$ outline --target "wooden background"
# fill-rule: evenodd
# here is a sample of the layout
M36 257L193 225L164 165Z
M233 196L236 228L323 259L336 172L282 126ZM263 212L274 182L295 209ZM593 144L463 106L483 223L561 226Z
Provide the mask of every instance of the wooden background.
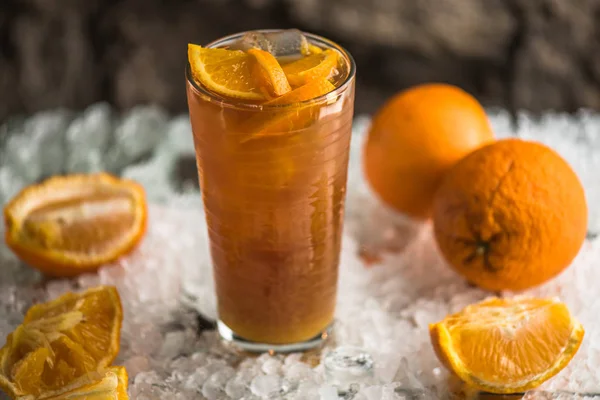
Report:
M347 47L355 56L358 66L357 112L371 112L396 91L418 82L443 81L459 85L478 97L485 105L498 105L513 109L576 111L580 106L600 110L600 0L188 0L0 0L0 122L10 115L63 106L78 109L97 101L105 100L121 110L137 104L156 103L173 112L186 111L183 73L187 41L205 43L226 34L248 29L297 27L325 35Z

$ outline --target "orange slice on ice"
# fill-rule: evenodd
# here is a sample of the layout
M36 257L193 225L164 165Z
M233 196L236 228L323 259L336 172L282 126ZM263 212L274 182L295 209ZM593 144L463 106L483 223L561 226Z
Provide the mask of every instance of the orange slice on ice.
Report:
M64 388L55 393L52 393L49 397L47 393L39 400L130 400L127 393L128 383L128 376L125 368L119 366L110 368L103 373L91 373L73 382Z
M559 372L566 366L576 353L584 337L584 329L570 313L565 304L553 299L520 298L514 299L491 298L467 307L463 311L447 317L440 322L430 325L430 333L432 344L441 362L467 384L479 390L494 393L518 393L533 389Z
M108 174L101 173L89 175L74 175L51 178L40 184L27 187L16 196L4 209L4 215L6 227L5 240L8 246L25 262L49 275L58 276L72 276L96 269L104 263L110 262L131 251L140 241L146 229L147 211L145 193L142 187L133 181L121 179Z
M63 391L65 387L91 373L104 371L116 357L120 348L120 333L123 313L119 295L114 287L102 286L79 293L68 293L52 301L32 306L27 313L22 324L8 336L6 344L0 349L0 387L13 397L30 396L41 399Z

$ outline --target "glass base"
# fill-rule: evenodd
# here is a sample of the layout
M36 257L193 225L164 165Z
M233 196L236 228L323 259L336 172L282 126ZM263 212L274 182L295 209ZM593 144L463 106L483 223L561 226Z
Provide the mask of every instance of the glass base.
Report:
M272 353L286 353L301 352L316 348L322 345L331 335L333 324L330 324L325 330L309 340L301 342L288 344L272 344L253 342L240 337L233 332L226 324L219 320L217 323L217 329L222 339L244 351L250 352L261 353L267 352Z

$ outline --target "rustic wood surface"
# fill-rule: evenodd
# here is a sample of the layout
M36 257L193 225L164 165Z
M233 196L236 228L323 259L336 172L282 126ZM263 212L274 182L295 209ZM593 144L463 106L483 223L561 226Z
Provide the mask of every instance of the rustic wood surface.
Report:
M156 103L173 112L185 111L186 106L183 85L186 41L203 43L232 32L256 28L297 27L326 35L348 47L355 57L359 68L357 107L358 112L371 112L398 89L423 81L444 81L458 84L478 97L487 105L498 105L513 109L574 111L582 106L600 110L600 0L394 0L173 0L168 2L161 0L2 0L0 7L0 90L4 97L0 105L0 120L13 113L26 113L59 106L80 109L96 101L104 100L124 110L141 103Z

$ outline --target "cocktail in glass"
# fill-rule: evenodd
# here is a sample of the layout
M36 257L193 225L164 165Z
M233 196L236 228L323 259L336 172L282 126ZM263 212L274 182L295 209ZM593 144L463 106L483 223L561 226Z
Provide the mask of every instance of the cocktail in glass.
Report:
M190 62L187 69L187 95L201 189L207 222L216 288L219 332L227 340L233 341L244 349L256 351L296 351L316 346L326 337L334 317L354 97L355 65L350 55L339 45L316 35L304 34L309 47L308 51L276 58L283 67L295 61L323 51L335 52L337 59L335 67L325 75L314 72L294 75L293 66L286 73L292 83L287 94L278 96L270 89L249 87L263 100L228 97L209 88L195 72L196 62L190 46ZM240 33L215 41L203 49L236 49L247 34ZM248 67L254 77L259 75L257 60L249 57ZM260 31L253 35L274 35L276 31ZM216 62L211 68L218 73L220 65ZM224 53L222 63L228 63L228 53ZM326 58L313 56L318 61Z

